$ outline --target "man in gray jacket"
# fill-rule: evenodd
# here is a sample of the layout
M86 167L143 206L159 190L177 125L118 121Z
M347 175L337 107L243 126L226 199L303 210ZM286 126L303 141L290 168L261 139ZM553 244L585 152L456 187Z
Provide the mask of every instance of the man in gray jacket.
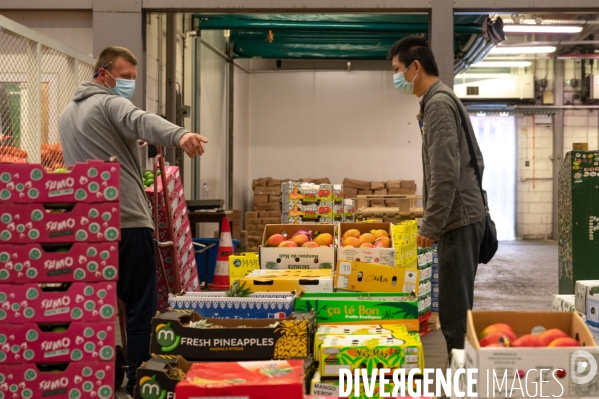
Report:
M91 159L106 160L117 155L121 168L121 240L119 244L119 279L116 292L126 306L128 357L129 362L127 393L132 396L136 380L136 370L149 356L151 321L157 310L157 293L155 247L152 233L154 229L149 203L145 195L142 180L142 165L139 152L139 140L167 147L182 147L189 157L203 154L206 138L190 132L154 114L140 110L128 100L134 93L137 59L129 50L121 47L108 47L101 52L95 64L93 81L81 83L74 94L72 102L65 107L59 119L59 129L65 163L69 166L77 162L85 162Z
M457 98L451 89L438 79L438 69L431 49L424 37L410 36L397 41L388 52L394 71L394 83L397 89L404 94L421 96L419 120L423 140L422 151L424 174L423 203L424 213L417 241L419 247L426 248L437 242L439 277L439 313L442 331L446 339L448 354L453 349L463 349L467 311L473 307L474 282L478 266L479 252L485 230L486 210L471 160L466 135L470 135L475 152L481 175L484 167L483 159L469 120L467 133L463 130L460 114L456 104L450 96ZM467 112L459 100L457 102L466 116Z

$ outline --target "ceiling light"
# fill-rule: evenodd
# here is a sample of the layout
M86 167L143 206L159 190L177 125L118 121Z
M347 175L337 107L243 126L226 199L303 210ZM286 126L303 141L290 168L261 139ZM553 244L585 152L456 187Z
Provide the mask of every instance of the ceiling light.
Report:
M531 67L531 61L484 61L471 65L472 68L488 68L509 67Z
M503 28L504 32L523 33L578 33L582 31L583 27L581 26L563 26L547 25L525 24L506 24Z
M512 47L495 47L491 50L489 54L527 54L548 53L552 53L556 51L556 46L514 46Z

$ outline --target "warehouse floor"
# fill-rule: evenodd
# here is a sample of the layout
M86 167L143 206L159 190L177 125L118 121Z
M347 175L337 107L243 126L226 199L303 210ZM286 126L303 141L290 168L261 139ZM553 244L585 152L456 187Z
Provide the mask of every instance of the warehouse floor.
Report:
M479 265L475 288L475 310L551 310L552 296L558 292L558 270L557 241L511 241L500 243L499 250L492 262L487 265ZM427 368L445 368L447 359L445 341L440 330L435 330L422 338L425 354L425 364ZM117 392L118 398L126 398L125 388L120 388Z

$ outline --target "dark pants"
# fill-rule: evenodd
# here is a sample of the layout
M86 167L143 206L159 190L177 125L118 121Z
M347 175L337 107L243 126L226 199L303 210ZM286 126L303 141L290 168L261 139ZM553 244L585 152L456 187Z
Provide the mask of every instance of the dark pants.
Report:
M466 323L467 311L473 308L474 283L478 265L479 251L485 229L485 219L478 222L448 232L441 236L437 244L439 281L439 315L442 331L445 336L448 354L450 354L452 349L464 349L464 337L466 333Z
M157 310L157 289L155 248L152 231L148 228L121 229L121 240L119 244L119 279L117 289L118 296L126 304L127 355L129 367L127 373L128 381L126 387L127 393L133 395L136 379L136 370L141 364L150 358L149 352L151 328L151 321Z

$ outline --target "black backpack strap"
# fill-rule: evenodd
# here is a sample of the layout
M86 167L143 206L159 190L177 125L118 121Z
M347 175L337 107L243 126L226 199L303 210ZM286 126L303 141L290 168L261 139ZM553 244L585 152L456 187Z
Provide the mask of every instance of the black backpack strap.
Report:
M479 184L479 187L484 205L486 210L488 211L488 207L487 203L482 186L482 178L476 156L472 141L468 127L468 121L467 117L462 110L459 100L455 98L453 94L446 91L440 91L437 93L443 93L447 95L455 104L461 119L462 123L462 128L465 133L469 151L471 159L470 163L473 168Z

